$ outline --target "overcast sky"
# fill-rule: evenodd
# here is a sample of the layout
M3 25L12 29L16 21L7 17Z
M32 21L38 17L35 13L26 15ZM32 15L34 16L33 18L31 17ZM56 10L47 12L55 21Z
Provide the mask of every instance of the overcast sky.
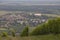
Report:
M60 0L0 0L0 4L3 3L3 4L14 3L19 3L22 4L20 3L27 4L29 3L30 4L41 4L41 3L45 4L46 2L46 4L50 3L54 4L58 3L56 4L60 4ZM23 1L25 2L20 2Z
M60 0L0 0L3 1L60 1Z
M21 1L25 1L22 3L28 3L26 2L31 3L35 3L33 2L38 3L45 3L43 2L48 3L55 3L53 4L58 3L60 3L60 0L0 0L0 3L5 3L3 4L8 3L21 3Z

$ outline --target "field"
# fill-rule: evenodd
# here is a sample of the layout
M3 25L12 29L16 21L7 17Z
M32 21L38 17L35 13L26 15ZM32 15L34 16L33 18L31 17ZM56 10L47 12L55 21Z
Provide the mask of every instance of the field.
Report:
M28 40L30 38L26 37L2 37L4 38L0 37L0 40Z
M30 40L60 40L60 36L58 35L41 35L39 36L34 36L30 37Z
M4 38L0 37L0 40L60 40L60 33L59 35L55 35L49 34L51 35L43 35L35 36L23 37L15 36L17 37L2 37Z

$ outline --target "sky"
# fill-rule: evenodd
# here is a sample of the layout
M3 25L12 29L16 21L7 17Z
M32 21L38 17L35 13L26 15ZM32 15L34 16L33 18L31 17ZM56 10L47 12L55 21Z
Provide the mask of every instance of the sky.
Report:
M43 1L54 2L58 2L56 1L60 2L60 0L0 0L0 2L15 2L26 1L26 2L29 1L33 2L36 1L41 1L39 2Z
M3 1L60 1L60 0L0 0Z
M60 0L0 0L0 4L5 4L3 5L8 4L14 3L15 5L15 3L24 4L42 4L40 3L45 4L50 4L48 3L56 4L56 3L60 4ZM22 3L22 1L23 1L23 2Z
M60 1L58 0L19 0L22 1Z

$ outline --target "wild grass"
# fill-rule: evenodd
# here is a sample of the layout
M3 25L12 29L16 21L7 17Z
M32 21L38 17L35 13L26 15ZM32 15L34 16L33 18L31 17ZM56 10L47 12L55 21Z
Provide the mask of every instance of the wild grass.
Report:
M0 37L0 40L60 40L60 34L56 35L50 34L49 35L45 35L33 36L22 37L18 36L14 37L11 36L7 37Z

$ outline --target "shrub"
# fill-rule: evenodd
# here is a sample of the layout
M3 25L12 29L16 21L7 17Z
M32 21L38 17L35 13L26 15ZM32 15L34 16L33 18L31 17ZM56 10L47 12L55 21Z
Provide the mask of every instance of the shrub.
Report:
M57 34L59 34L60 32L60 18L55 18L57 19L49 20L48 21L48 26L50 30L50 33Z
M28 36L29 32L28 34L29 28L27 27L26 26L20 35L21 36Z
M56 19L49 20L45 23L36 27L31 33L31 35L39 35L50 34L50 33L53 34L59 34L60 32L60 18L56 18Z
M10 30L13 37L15 37L15 30L13 29L11 30Z
M49 34L49 30L48 29L47 24L43 24L38 26L29 34L32 35L40 35Z
M15 37L15 33L16 32L12 31L12 36Z
M2 37L7 37L8 36L7 32L2 32Z

